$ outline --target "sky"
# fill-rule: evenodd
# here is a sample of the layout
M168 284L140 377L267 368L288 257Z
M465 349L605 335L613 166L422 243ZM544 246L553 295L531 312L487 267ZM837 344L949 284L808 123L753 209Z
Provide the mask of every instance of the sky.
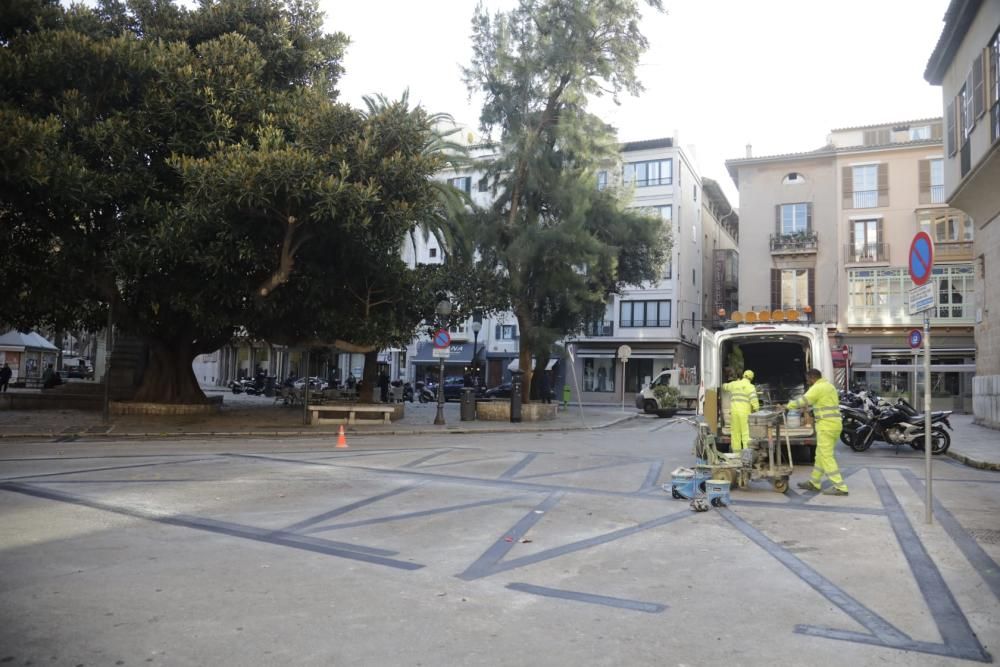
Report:
M824 144L830 129L942 116L941 90L922 79L925 66L941 32L948 0L844 0L822 2L795 0L664 0L665 14L646 9L641 27L650 44L637 70L646 90L638 97L624 97L618 107L608 99L595 100L589 108L617 128L620 141L677 136L679 144L695 160L701 175L718 180L733 203L737 203L737 191L725 168L724 160L745 157L748 142L757 156L812 150ZM471 59L470 24L476 0L321 0L328 30L344 32L352 39L344 63L346 71L339 85L342 100L361 107L363 96L379 92L393 99L409 88L411 101L421 103L428 111L449 113L461 124L478 127L479 99L470 98L460 71ZM510 8L515 0L483 0L490 10Z

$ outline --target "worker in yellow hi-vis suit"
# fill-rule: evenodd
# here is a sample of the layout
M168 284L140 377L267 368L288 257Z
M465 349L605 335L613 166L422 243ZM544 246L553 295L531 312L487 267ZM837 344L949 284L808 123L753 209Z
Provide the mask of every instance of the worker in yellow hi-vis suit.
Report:
M759 404L755 388L751 382L754 376L752 370L746 370L741 378L722 385L722 391L731 393L731 411L730 415L731 447L731 452L739 452L750 442L749 431L749 414L759 409Z
M812 408L817 436L817 443L814 466L810 480L797 483L799 488L815 491L821 491L823 475L828 477L832 486L824 491L825 494L844 496L848 495L848 488L841 475L833 451L843 428L839 407L839 395L837 389L823 377L818 369L810 369L807 373L807 381L809 388L802 399L790 401L786 408L799 408L808 406Z

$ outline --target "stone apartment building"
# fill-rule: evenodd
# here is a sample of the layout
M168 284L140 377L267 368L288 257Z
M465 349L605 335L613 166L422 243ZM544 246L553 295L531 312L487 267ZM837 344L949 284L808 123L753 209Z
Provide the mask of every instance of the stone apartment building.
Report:
M974 308L975 338L977 347L976 372L973 384L973 409L977 423L1000 429L1000 0L952 0L945 14L943 30L929 60L924 77L930 84L941 86L946 130L943 169L943 195L950 205L967 213L972 218L974 233L973 247L975 283Z
M974 229L968 216L947 204L944 191L944 157L942 118L833 129L824 146L816 150L784 155L754 157L749 146L746 157L727 161L727 167L740 192L740 310L792 308L811 311L812 320L826 323L839 369L838 381L865 384L885 395L912 398L918 379L906 332L922 325L922 316L908 314L908 291L913 286L907 270L909 246L916 231L929 230L937 245L933 280L938 303L931 315L933 349L931 383L935 406L971 411L972 376L975 364L973 258Z

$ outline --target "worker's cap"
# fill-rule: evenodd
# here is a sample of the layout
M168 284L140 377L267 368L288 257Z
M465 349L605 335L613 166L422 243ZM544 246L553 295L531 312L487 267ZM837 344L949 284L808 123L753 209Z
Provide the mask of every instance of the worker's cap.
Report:
M753 380L755 376L752 370L747 370L743 372L743 377L748 380L753 381Z

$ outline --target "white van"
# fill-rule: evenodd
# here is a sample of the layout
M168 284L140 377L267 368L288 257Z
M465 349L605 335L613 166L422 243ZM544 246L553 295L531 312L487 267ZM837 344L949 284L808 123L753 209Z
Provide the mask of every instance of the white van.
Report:
M800 397L806 390L805 373L809 368L818 368L827 380L833 382L833 365L830 345L825 325L801 323L762 323L746 324L717 331L703 330L701 335L702 413L717 443L728 445L730 441L729 410L729 394L721 391L721 385L728 381L723 372L729 366L740 375L743 370L752 370L762 409ZM802 463L811 462L814 458L816 439L812 423L787 430L793 449L793 460Z

